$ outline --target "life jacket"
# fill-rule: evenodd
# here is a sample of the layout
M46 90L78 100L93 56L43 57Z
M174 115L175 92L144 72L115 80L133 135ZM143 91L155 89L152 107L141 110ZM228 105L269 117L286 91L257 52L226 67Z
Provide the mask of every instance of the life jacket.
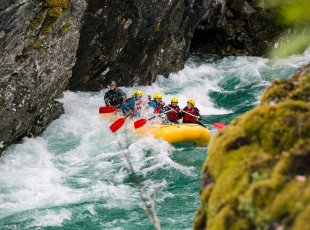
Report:
M142 110L143 105L143 101L140 99L136 99L135 102L135 110L140 111Z
M171 105L168 106L172 108L175 110L169 111L171 112L167 113L167 117L169 120L176 121L180 119L179 114L178 114L180 110L180 107L178 105L174 107Z
M198 119L194 117L188 114L186 114L189 113L195 115L195 116L199 116L199 110L195 107L191 109L188 109L188 107L186 107L182 110L186 112L187 112L187 113L183 113L183 123L196 123L196 119Z
M154 99L149 105L149 106L154 108L154 114L159 114L163 108L163 107L162 103L157 103Z

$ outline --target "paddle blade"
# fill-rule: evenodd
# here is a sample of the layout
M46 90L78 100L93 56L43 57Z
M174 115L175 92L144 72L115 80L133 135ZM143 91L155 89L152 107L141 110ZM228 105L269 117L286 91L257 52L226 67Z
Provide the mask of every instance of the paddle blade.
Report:
M105 107L100 107L99 109L99 113L110 113L114 112L118 110L116 107L112 106L103 106Z
M147 121L146 119L140 119L134 122L134 128L136 129L141 127L145 125Z
M221 130L227 126L221 123L214 123L213 125L216 129Z
M110 130L114 133L123 126L126 118L120 118L114 122L110 127Z

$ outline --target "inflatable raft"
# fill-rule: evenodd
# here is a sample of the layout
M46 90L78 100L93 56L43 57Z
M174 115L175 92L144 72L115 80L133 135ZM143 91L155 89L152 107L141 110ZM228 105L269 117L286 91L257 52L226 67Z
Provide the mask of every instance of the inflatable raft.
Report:
M187 142L194 143L198 145L208 145L211 135L210 131L206 128L200 125L196 124L178 124L164 125L160 124L148 123L144 126L138 129L134 129L133 124L134 120L130 120L128 119L123 127L127 127L127 129L139 135L144 136L150 135L156 138L160 138L170 143L182 143ZM118 116L114 113L106 114L100 116L104 119L108 119L112 122L116 120Z
M151 124L134 130L138 135L151 135L157 138L161 138L170 143L175 143L190 142L194 143L198 145L206 145L209 143L211 135L210 131L206 128L200 125L196 124L177 124L167 125Z

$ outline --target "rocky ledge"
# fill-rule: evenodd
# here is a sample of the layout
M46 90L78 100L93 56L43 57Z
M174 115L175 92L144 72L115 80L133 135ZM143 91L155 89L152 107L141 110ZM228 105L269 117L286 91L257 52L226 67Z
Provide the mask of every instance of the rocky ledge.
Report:
M0 124L0 153L9 144L20 139L25 136L38 135L45 129L48 124L63 113L63 109L62 105L54 100L66 87L71 76L71 70L75 62L76 51L79 39L79 31L84 11L86 7L84 0L75 0L71 2L68 0L46 0L42 1L32 0L1 0L0 5Z
M289 80L276 80L261 97L261 104L256 108L237 118L226 128L214 137L210 146L208 157L203 169L202 188L200 196L201 206L197 212L194 225L194 229L282 229L310 229L310 172L309 168L310 160L310 64L300 70Z
M267 50L271 48L274 44L276 39L285 28L278 23L277 22L276 9L266 9L265 0L226 0L222 1L214 0L210 0L208 3L208 10L199 24L196 28L191 44L191 52L206 55L218 55L222 56L235 55L249 55L260 56L265 55Z

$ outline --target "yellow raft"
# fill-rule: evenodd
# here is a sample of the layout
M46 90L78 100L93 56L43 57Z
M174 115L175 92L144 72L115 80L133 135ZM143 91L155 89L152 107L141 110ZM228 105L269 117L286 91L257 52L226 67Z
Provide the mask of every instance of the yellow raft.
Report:
M136 128L135 132L140 135L151 135L157 138L161 138L170 143L175 143L190 142L195 143L198 145L206 145L209 143L211 135L210 131L206 128L200 125L196 124L177 124L167 125L151 124L137 129Z
M205 146L209 143L211 135L210 131L206 128L200 125L196 124L174 124L168 125L154 124L148 123L144 126L138 129L134 129L133 122L128 119L125 126L135 133L142 136L150 135L156 138L161 138L170 143L180 143L189 142ZM111 113L107 114L100 115L104 119L110 119L112 123L117 117L115 113Z

